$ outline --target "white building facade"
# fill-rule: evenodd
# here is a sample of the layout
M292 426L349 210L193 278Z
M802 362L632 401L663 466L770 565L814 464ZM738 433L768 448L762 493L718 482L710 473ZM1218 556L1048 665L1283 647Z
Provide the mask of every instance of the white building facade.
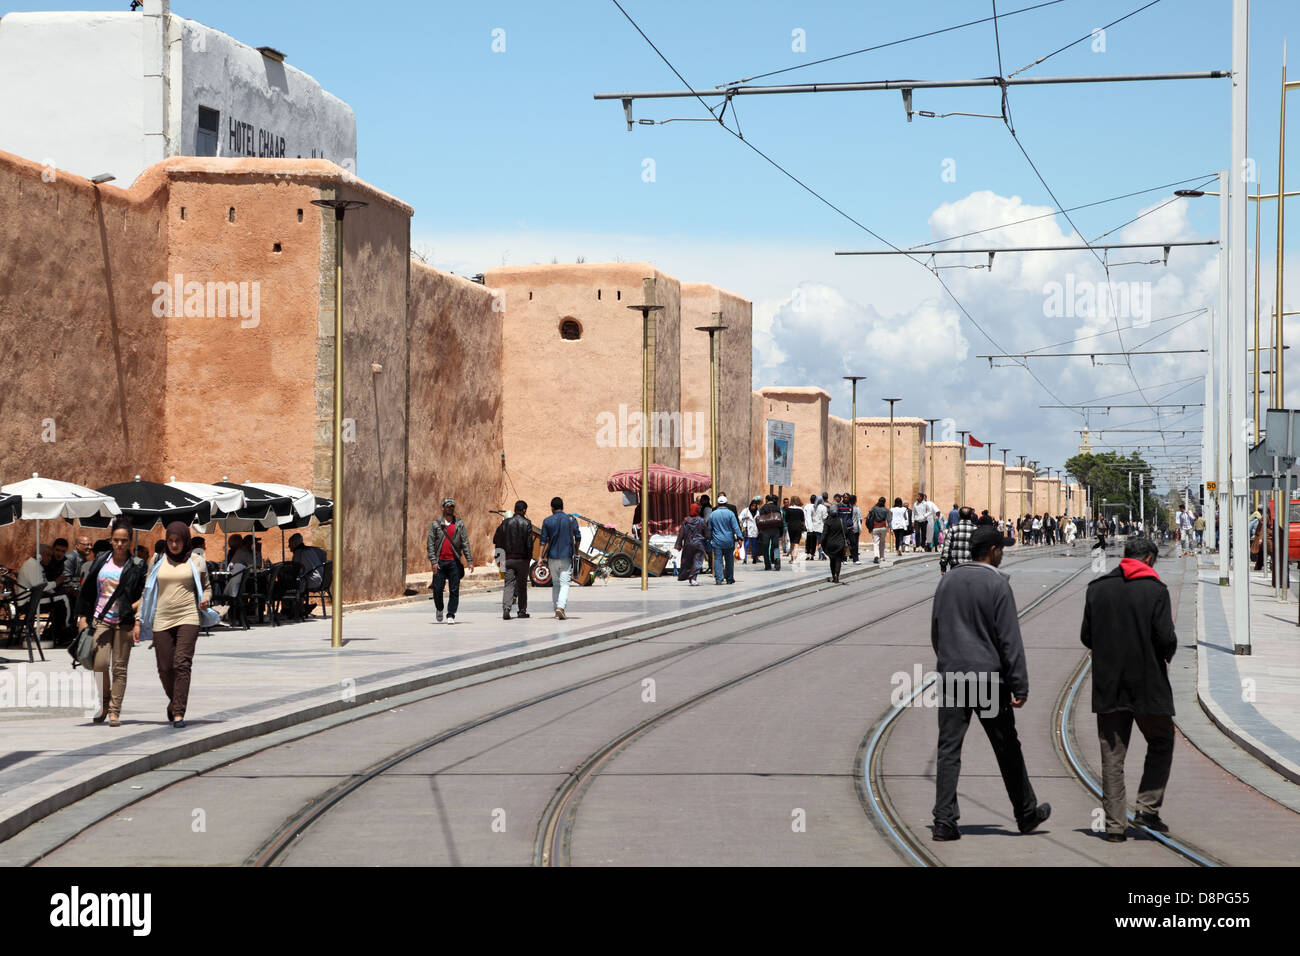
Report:
M168 0L148 0L135 12L10 13L0 17L0 149L46 165L88 177L109 172L125 187L150 165L170 156L257 156L323 158L356 173L356 121L352 109L270 47L250 47L215 29L171 14Z

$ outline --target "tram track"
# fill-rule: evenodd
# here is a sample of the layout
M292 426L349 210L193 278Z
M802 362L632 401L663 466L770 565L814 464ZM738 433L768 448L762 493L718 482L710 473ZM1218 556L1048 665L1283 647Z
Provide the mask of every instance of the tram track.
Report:
M692 653L728 643L742 632L733 632L576 682L469 720L380 761L321 795L286 823L246 861L247 866L272 866L299 837L340 802L399 765L442 744L514 714L635 671L644 673L646 668L679 660ZM568 775L539 821L534 863L552 867L558 858L567 862L568 835L581 794L575 787L584 785L599 768L607 764L625 746L674 715L737 684L768 671L930 601L931 594L829 639L815 643L708 689L622 733L588 756ZM933 576L933 560L918 563L916 572L884 583L893 588ZM766 627L805 617L807 610L800 610L763 621ZM861 596L849 591L816 607L817 612ZM698 625L698 620L657 633L650 640ZM556 835L564 836L560 857L554 853ZM1043 552L1015 560L1016 565L1044 556ZM875 580L869 573L846 585ZM549 832L552 844L543 853L543 840ZM762 604L778 603L779 599Z
M1102 797L1102 787L1080 755L1072 728L1074 709L1080 690L1091 669L1092 657L1090 652L1084 655L1063 687L1053 712L1053 741L1059 757L1078 782L1099 801ZM1181 857L1200 867L1219 867L1225 865L1222 861L1186 841L1167 833L1157 831L1138 822L1134 813L1128 812L1127 819L1129 824ZM1180 579L1179 589L1184 586Z
M726 644L742 632L737 631L683 647L537 695L472 719L379 761L324 793L291 819L246 860L246 865L260 867L271 866L296 839L340 802L372 781L405 762L442 744L487 725L547 702L633 672L679 660L705 649ZM933 561L927 560L916 564L916 572L883 583L892 588L920 580L933 574ZM720 612L717 618L751 612L791 598L808 596L801 594L757 602L754 608L739 612L732 610ZM652 640L697 626L702 622L695 620L682 625L669 627L638 640ZM790 622L806 615L807 610L799 610L765 620L763 625L768 626ZM859 596L851 590L816 607L818 611L852 600ZM843 583L851 587L856 584L876 580L876 575L869 573ZM591 653L600 653L631 645L626 641ZM918 605L914 603L893 613L900 613ZM610 749L608 745L596 753L601 754ZM808 593L821 593L820 587Z
M860 804L877 829L906 861L921 866L943 866L942 862L905 823L889 797L883 778L883 756L894 722L912 707L915 701L933 686L939 678L932 674L904 700L887 710L869 730L859 746L854 775ZM1084 565L1017 612L1021 622L1090 568Z

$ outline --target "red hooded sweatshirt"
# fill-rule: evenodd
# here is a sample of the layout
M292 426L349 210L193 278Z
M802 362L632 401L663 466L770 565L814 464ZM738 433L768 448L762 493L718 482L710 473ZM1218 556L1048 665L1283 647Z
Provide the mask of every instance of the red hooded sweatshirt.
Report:
M1154 578L1159 580L1159 576L1151 566L1140 560L1131 558L1123 558L1120 562L1120 567L1125 581L1141 578Z

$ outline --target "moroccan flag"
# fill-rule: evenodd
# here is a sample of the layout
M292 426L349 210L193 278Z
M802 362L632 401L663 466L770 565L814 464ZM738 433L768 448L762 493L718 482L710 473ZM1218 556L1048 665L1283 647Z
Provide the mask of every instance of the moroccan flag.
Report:
M968 445L971 447L984 447L986 444L978 440L971 433L968 437Z

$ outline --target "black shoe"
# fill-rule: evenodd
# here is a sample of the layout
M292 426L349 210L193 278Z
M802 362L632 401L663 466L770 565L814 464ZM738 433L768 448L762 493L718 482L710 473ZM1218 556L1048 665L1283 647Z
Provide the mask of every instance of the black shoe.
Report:
M185 722L183 718L178 718L172 722L172 727L175 729L181 729L186 726Z
M516 616L520 619L526 619L530 617L528 613L523 611L519 611Z
M1034 831L1038 826L1049 818L1051 813L1051 807L1049 803L1043 803L1038 806L1032 816L1026 820L1018 821L1019 830L1021 834L1028 834Z
M503 620L511 620L511 615L509 610L505 610L503 613Z
M1106 842L1113 843L1122 843L1126 841L1126 835L1123 833L1107 833L1104 838Z
M1156 832L1163 833L1169 833L1169 827L1161 819L1157 813L1139 812L1135 814L1135 823Z
M935 823L932 828L932 840L937 842L952 841L958 840L962 837L957 827L951 824L941 823Z
M879 558L874 558L872 563L877 565L881 563Z

